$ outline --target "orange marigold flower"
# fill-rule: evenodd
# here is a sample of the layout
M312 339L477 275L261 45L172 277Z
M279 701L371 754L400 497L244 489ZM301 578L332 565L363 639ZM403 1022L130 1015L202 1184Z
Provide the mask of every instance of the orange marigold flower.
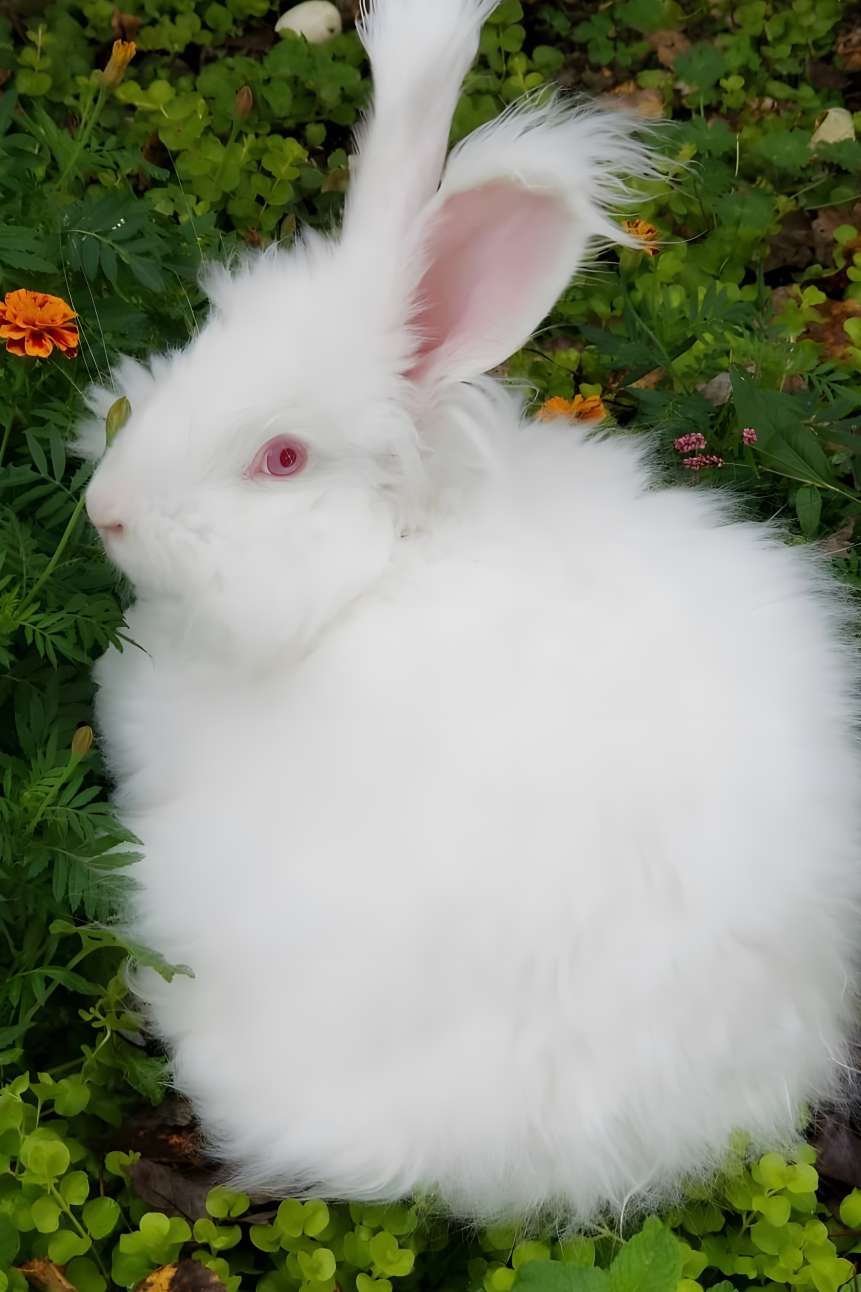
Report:
M623 227L627 233L638 239L641 244L640 250L651 256L656 255L658 251L657 243L659 238L658 230L651 224L641 219L625 221Z
M592 422L597 422L606 418L607 410L600 396L583 396L577 393L572 401L559 396L547 400L538 411L539 419L546 421L564 417L573 420Z
M137 47L134 41L114 40L110 58L101 75L104 85L110 88L116 87L121 81L129 64L135 55Z
M78 329L71 321L78 316L62 298L25 289L8 292L0 306L0 340L5 340L7 351L15 355L48 358L55 347L70 358L76 357L79 341Z

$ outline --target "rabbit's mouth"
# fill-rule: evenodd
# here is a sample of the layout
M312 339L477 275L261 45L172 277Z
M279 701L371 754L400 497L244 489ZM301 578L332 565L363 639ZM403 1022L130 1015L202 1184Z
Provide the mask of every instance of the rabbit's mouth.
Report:
M115 524L105 527L99 527L98 532L106 553L114 564L119 564L115 554L121 551L125 536L125 527L121 524Z
M202 571L209 568L211 561L207 559L210 543L204 533L164 515L151 513L127 524L99 528L99 534L107 557L120 574L130 581L138 593L145 593L149 596L186 594L193 588L200 586Z

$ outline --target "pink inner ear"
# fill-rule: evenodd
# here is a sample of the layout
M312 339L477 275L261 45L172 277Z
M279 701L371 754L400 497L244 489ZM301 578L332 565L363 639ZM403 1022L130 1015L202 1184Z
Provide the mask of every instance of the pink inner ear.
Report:
M409 377L417 380L427 375L442 348L455 369L463 358L475 362L477 371L487 371L519 346L553 302L546 299L548 276L557 279L560 251L570 235L572 216L558 196L528 189L510 181L493 181L474 189L458 193L447 200L434 220L428 242L429 264L417 292L418 308L411 321L421 340Z

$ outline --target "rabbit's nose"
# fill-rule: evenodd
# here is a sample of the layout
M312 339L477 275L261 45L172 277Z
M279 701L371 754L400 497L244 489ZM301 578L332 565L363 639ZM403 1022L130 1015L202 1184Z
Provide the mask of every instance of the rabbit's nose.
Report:
M102 535L117 538L121 536L124 529L124 525L117 515L117 507L111 505L110 500L100 500L88 494L86 505L88 516L95 527L99 530Z

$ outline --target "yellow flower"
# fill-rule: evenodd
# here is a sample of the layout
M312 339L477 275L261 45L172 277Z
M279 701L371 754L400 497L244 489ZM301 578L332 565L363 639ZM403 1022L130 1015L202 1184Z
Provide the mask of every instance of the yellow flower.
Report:
M657 241L659 237L658 230L651 224L641 219L630 221L625 221L623 225L625 231L640 241L642 251L651 256L656 255L658 251Z
M33 292L27 289L20 289L6 294L0 306L0 340L5 340L7 351L15 355L46 358L51 355L55 347L70 358L76 357L79 341L78 328L70 321L78 316L63 299L49 294Z
M600 396L583 396L577 393L572 401L561 397L555 397L546 401L539 410L537 415L540 420L547 421L562 418L578 421L597 422L607 418L607 410Z
M113 44L112 52L107 65L101 74L103 83L107 88L115 88L121 81L129 64L135 55L137 47L134 41L115 40Z

